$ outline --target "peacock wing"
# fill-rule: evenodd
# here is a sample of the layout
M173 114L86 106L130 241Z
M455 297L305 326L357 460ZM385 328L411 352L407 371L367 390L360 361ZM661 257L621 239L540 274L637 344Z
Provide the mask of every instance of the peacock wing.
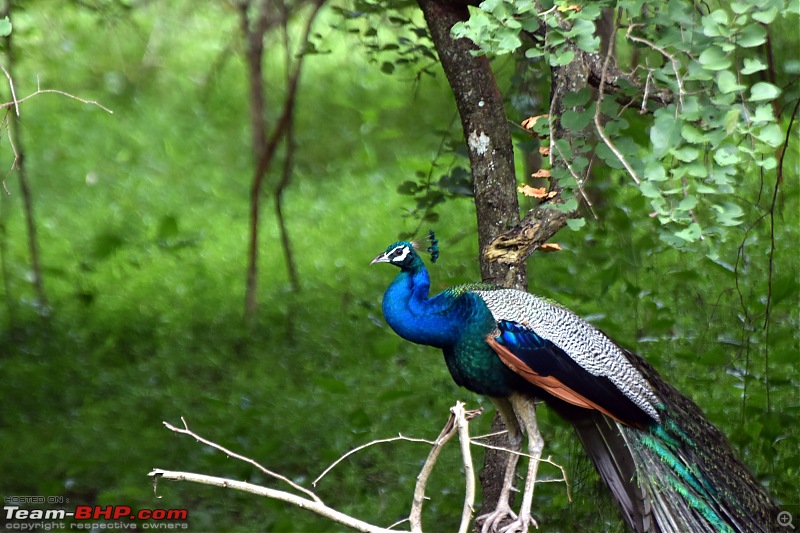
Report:
M641 427L652 419L628 399L607 377L593 375L577 363L563 350L550 341L539 336L524 325L501 320L498 324L498 335L490 335L485 340L506 365L530 383L559 399L575 406L599 411L624 424Z

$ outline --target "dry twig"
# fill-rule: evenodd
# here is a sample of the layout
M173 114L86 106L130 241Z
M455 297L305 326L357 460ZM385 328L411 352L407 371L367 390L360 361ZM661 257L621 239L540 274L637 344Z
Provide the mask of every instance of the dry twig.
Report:
M609 41L608 50L601 71L601 78L599 86L594 117L594 124L599 135L606 145L614 154L623 165L635 183L639 186L641 182L635 171L625 157L607 135L604 130L600 121L601 108L601 104L603 100L606 80L606 75L613 55L614 47L614 36L619 26L618 20L612 32L612 37Z
M85 104L96 106L112 115L113 111L96 101L84 99L63 91L54 89L41 89L40 82L37 76L37 90L25 97L18 99L16 93L12 76L4 66L0 63L0 68L7 78L12 98L11 102L0 103L0 109L6 109L14 106L16 116L20 116L20 104L36 96L49 93L56 94L75 100ZM14 156L13 160L8 172L1 182L3 188L6 194L10 194L6 184L9 175L18 167L19 157L19 153L12 138L8 115L6 114L0 123L0 128L5 125L8 135L9 142Z
M374 444L401 440L431 444L432 449L417 479L411 511L408 518L394 523L388 528L373 525L338 511L326 505L315 493L268 469L252 459L241 455L201 436L189 429L187 422L182 416L183 429L163 421L164 426L176 433L187 435L234 458L251 464L266 474L287 484L305 496L245 482L218 477L156 468L149 475L153 477L155 492L159 479L166 479L191 482L238 490L286 502L307 510L356 530L371 533L396 533L394 527L407 521L411 524L411 533L422 532L421 514L426 485L442 447L455 435L459 434L466 485L464 505L459 533L467 533L472 519L475 494L475 478L470 449L468 422L483 411L465 411L463 402L458 402L451 410L451 414L442 431L435 441L398 436L393 438L376 440L349 451L332 464L314 481L314 485L340 462L354 453Z

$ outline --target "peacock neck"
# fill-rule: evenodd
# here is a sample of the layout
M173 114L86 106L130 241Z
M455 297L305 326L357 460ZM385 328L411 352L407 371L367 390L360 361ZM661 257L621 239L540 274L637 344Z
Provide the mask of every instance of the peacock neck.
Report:
M384 316L387 322L398 335L411 342L443 348L456 342L458 331L458 317L451 312L455 300L446 293L441 293L429 299L430 280L427 270L423 265L401 270L386 290L382 304Z

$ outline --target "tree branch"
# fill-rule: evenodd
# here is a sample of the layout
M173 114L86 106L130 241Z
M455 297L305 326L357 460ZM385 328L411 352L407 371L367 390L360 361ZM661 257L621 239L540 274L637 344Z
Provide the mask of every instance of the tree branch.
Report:
M303 487L298 485L284 476L270 470L254 460L236 453L214 442L204 438L190 430L185 419L181 417L184 428L179 428L165 421L163 422L164 426L174 432L191 436L198 441L219 451L233 458L250 464L270 476L286 483L296 490L302 492L317 502L322 502L313 492Z
M469 446L471 442L468 428L469 420L481 414L483 409L465 411L464 403L457 402L440 434L435 441L408 438L401 435L393 438L376 440L349 451L327 468L312 484L316 485L318 481L345 458L373 444L401 440L429 443L432 448L417 478L412 506L409 518L395 523L389 528L376 526L340 512L325 504L315 493L268 469L253 459L236 453L193 432L182 416L183 429L163 421L164 426L173 432L190 436L200 442L224 453L229 456L252 465L268 475L287 484L305 496L250 483L214 476L155 468L148 475L153 477L154 491L157 495L157 483L161 479L190 482L237 490L286 502L359 531L370 533L393 533L399 531L391 528L408 520L411 525L410 533L422 533L421 516L427 482L443 446L458 433L460 439L466 486L464 504L459 533L467 533L472 518L475 493L474 471Z
M356 530L368 533L396 533L397 530L378 527L345 514L330 507L319 501L306 498L287 492L245 482L207 475L185 472L155 469L147 475L154 477L154 488L157 487L158 480L163 479L178 481L186 481L201 484L237 490L285 502L310 511Z
M247 2L242 9L242 30L246 35L248 43L247 57L249 69L250 81L251 114L255 164L250 193L250 233L246 285L245 318L248 322L254 319L257 308L256 296L257 286L258 234L260 211L260 202L264 181L280 142L284 137L292 119L305 49L308 44L313 23L325 0L315 0L301 37L301 53L294 65L287 83L286 95L281 114L271 134L267 140L264 125L263 75L261 66L264 34L268 25L262 22L255 30L251 30L247 11ZM261 16L259 20L263 21L269 1L265 0L261 8Z

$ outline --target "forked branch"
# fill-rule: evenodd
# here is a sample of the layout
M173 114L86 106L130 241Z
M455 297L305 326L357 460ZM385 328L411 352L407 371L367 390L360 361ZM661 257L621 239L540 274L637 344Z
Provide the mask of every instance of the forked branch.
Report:
M150 472L156 493L159 479L190 482L237 490L285 502L310 511L355 530L370 533L396 533L403 530L393 529L407 520L411 526L407 533L422 533L422 511L427 483L443 446L455 436L459 437L462 462L465 473L465 495L459 533L467 533L471 525L474 509L476 486L470 444L487 445L469 437L469 421L482 413L482 410L466 410L462 401L450 409L450 415L438 437L434 441L401 436L375 440L349 451L324 470L312 483L315 487L321 479L346 458L367 447L377 444L398 441L418 442L430 445L431 449L417 479L409 517L386 528L372 524L341 512L327 505L314 492L267 468L253 459L234 452L223 446L207 439L191 430L182 416L183 428L164 422L165 427L176 433L189 436L202 443L231 457L248 463L267 475L288 485L299 494L226 478L188 472L166 470L157 468ZM566 474L562 480L547 480L552 481L566 481Z

